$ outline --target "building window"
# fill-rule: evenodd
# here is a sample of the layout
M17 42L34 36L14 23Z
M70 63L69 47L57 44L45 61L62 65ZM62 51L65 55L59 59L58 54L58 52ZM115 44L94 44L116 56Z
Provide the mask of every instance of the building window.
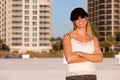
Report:
M105 25L105 22L104 21L100 21L99 24L100 25Z
M47 5L40 5L40 8L49 8L51 6Z
M37 31L37 27L33 27L33 31Z
M37 20L37 16L33 16L33 20Z
M47 38L41 38L38 40L43 40L44 41L48 40L49 41L51 39Z
M119 19L119 17L120 16L116 15L115 14L114 19Z
M99 31L104 30L106 29L103 27L99 27Z
M112 26L108 26L107 25L106 30L112 30Z
M43 46L49 46L49 43L41 43L38 45Z
M114 4L115 9L116 8L119 8L119 4Z
M16 24L21 23L23 22L21 21L12 21L13 25L14 24L18 23Z
M106 0L106 2L112 2L112 0Z
M105 5L101 5L100 4L99 9L101 9L105 8Z
M29 10L25 10L25 14L29 14Z
M33 26L37 26L37 22L33 22Z
M99 13L100 14L105 14L105 11L104 10L100 10Z
M40 24L49 24L49 21L40 21Z
M33 5L33 9L37 9L37 5Z
M49 30L51 28L47 27L43 26L45 27L41 27L38 29L43 30Z
M23 44L21 43L12 43L13 46L21 46Z
M36 44L32 44L33 47L36 47L38 45Z
M33 38L32 40L33 42L37 42L37 38Z
M27 25L28 27L29 23L28 21L27 21L25 21L25 25Z
M49 19L49 16L40 16L41 19Z
M113 0L118 3L119 3L119 0Z
M41 32L40 35L49 35L49 32Z
M16 13L21 12L23 11L21 10L12 10L12 12Z
M115 26L116 25L119 25L119 21L114 21Z
M117 30L115 31L120 30L119 26L114 26L114 30Z
M37 33L33 33L32 36L37 37Z
M29 35L29 33L25 33L25 36L28 37Z
M111 32L107 32L106 35L109 36L107 35L112 35L112 33Z
M29 16L25 16L25 20L29 20Z
M25 27L25 31L29 31L29 27Z
M29 9L29 5L25 5L25 9Z
M39 12L44 14L47 13L51 13L47 10L41 10Z
M104 3L106 1L104 0L99 0L99 3Z
M119 10L114 10L115 15L116 14L119 14Z
M109 4L105 7L107 8L111 8L112 6L113 5Z
M37 11L33 11L33 15L37 15Z
M29 38L24 38L25 43L26 42L29 42Z
M25 0L25 3L29 3L29 0Z
M105 33L104 32L100 32L100 36L105 36Z
M111 19L112 17L113 16L109 15L105 18L107 19Z
M27 43L25 44L23 45L27 47L30 45Z
M99 20L101 20L105 19L105 16L99 16Z
M111 25L113 23L111 21L107 21L106 23L107 25Z
M19 4L12 4L12 7L21 7L23 5Z
M37 0L33 0L33 3L37 3Z
M107 10L106 14L112 14L112 10Z

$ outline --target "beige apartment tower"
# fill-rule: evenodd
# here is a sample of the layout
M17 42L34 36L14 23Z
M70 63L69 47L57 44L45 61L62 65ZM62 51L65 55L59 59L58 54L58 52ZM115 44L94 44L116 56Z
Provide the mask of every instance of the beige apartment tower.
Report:
M100 38L99 37L100 42L105 40L106 38L106 36L111 36L109 35L114 36L116 37L117 33L120 33L120 0L87 0L87 10L89 15L89 19L91 22L93 24L97 26L99 30ZM114 46L115 51L116 50L120 50L120 43L118 46Z
M0 0L0 39L1 39L10 47L11 51L17 51L21 53L22 52L30 51L43 52L43 51L48 52L52 49L52 46L50 41L52 34L51 36L52 22L52 0Z

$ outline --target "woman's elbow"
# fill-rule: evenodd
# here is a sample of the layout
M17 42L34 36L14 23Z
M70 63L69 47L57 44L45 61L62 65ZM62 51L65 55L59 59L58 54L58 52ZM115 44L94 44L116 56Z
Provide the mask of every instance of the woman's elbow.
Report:
M70 62L71 64L72 60L71 58L67 58L66 60L69 64Z
M71 56L68 56L66 59L68 63L73 63L77 60Z
M99 62L103 62L103 55L100 55L98 61Z

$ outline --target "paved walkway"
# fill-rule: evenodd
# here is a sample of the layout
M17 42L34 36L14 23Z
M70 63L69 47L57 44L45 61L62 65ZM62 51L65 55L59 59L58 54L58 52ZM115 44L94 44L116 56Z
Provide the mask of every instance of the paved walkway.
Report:
M65 80L66 71L67 65L63 64L63 59L61 58L41 58L39 59L0 59L0 80ZM118 59L112 58L105 58L103 63L95 63L97 71L98 80L119 80L120 78L120 65L118 65Z

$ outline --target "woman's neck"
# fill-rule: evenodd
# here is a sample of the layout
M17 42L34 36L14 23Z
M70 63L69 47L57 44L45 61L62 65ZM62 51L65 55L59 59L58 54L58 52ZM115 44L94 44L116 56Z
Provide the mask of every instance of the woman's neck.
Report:
M86 35L87 33L85 29L77 29L75 30L76 34L81 35Z

